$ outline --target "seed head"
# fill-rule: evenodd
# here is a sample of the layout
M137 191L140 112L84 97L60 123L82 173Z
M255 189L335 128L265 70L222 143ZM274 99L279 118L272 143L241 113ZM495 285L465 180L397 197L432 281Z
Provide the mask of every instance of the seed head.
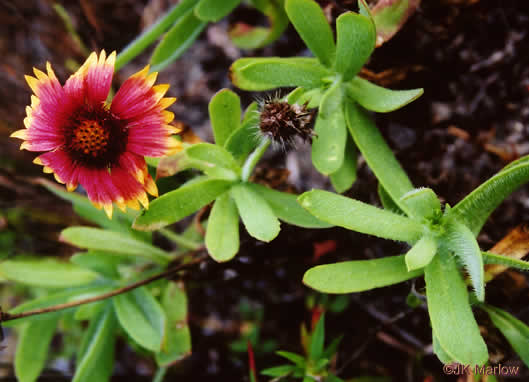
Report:
M312 128L314 116L314 112L307 109L307 104L300 105L296 103L292 105L277 98L263 101L260 106L260 122L259 126L261 133L286 149L291 148L295 146L296 137L300 138L305 142L307 141L311 143L314 133Z

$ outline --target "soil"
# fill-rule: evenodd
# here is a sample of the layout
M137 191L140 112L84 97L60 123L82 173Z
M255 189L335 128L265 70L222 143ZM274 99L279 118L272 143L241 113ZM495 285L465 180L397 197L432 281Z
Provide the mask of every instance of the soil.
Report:
M424 87L424 96L397 112L375 115L376 122L416 186L431 187L446 203L453 205L512 160L529 153L529 2L502 0L424 0L418 11L394 38L376 50L362 75L384 86L397 89ZM269 244L259 243L242 233L240 252L236 260L224 265L209 264L187 279L194 353L169 371L183 380L248 381L247 353L231 351L229 346L248 325L248 318L239 309L242 300L254 311L263 311L260 341L276 340L278 349L301 353L300 324L310 324L311 310L306 303L316 294L301 284L302 274L313 265L344 260L374 258L405 252L406 246L339 229L319 230L301 229L283 224L280 236ZM69 256L73 250L57 241L61 228L80 223L68 204L54 197L32 182L41 175L39 166L31 164L34 154L18 150L18 143L7 136L21 126L30 93L22 77L34 66L42 68L49 59L59 77L64 80L69 74L66 60L83 61L82 49L69 34L48 0L12 1L0 1L0 188L0 231L7 226L17 234L15 254L29 252L47 255ZM422 293L422 280L347 296L344 312L326 314L327 340L343 335L336 363L341 379L368 375L386 377L394 381L446 381L458 379L443 374L441 364L431 352L431 333L425 304L411 310L405 302L412 289ZM225 31L234 21L264 22L259 14L242 6L226 20L209 27L181 59L160 74L160 82L171 83L170 94L180 97L172 111L204 139L211 138L206 107L211 96L222 87L232 87L226 74L230 64L241 55L286 56L309 54L291 26L280 40L262 50L241 52L230 43ZM171 5L169 0L97 0L62 3L87 49L120 50ZM262 169L288 168L290 184L299 191L314 188L331 188L328 180L312 170L308 145L300 145L297 151L277 151L267 156ZM529 219L529 192L525 186L501 205L491 217L478 238L483 249L490 248L516 226ZM529 322L528 277L509 271L487 285L487 301L510 312L524 322ZM120 342L115 380L150 380L154 363L133 353L125 344ZM503 363L521 364L515 353L487 319L477 311L477 318L494 359ZM361 159L358 180L347 195L377 205L377 181ZM340 9L354 9L354 1L319 1L333 19ZM256 352L257 369L275 366L282 361L271 352ZM131 62L118 76L117 83L146 64L149 51ZM315 256L315 247L331 240L330 251L320 257ZM17 210L17 219L2 225L2 215ZM246 106L257 96L236 90ZM524 367L517 379L528 380L529 371Z

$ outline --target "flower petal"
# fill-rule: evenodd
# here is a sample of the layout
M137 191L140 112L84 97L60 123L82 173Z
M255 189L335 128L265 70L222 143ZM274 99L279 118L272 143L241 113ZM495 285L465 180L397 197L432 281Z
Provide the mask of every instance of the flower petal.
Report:
M144 69L134 74L125 81L120 88L112 101L111 108L111 112L123 119L129 120L144 114L156 106L168 90L169 86L165 84L153 86L157 76L156 72L148 74L149 66L146 66Z
M55 173L56 177L60 183L65 183L69 191L73 191L77 187L78 181L79 168L74 164L66 152L60 150L56 150L41 155L34 160L34 163L45 166L44 169L50 168Z

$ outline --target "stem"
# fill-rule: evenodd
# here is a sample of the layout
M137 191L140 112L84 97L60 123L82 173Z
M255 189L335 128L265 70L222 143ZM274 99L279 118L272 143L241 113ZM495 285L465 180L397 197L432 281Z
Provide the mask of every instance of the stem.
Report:
M271 143L270 139L265 138L261 140L259 145L248 157L244 164L242 169L242 173L241 177L243 182L247 182L254 168L268 148Z
M161 18L147 30L125 47L123 51L118 54L115 65L115 70L118 70L138 55L152 43L166 30L190 9L196 4L197 0L184 0L177 4Z
M157 371L154 377L152 382L163 382L165 375L168 369L166 368L168 367L160 367Z
M201 248L202 244L189 239L168 229L162 228L157 231L169 240L172 241L181 247L190 250L197 250Z
M208 257L206 256L201 256L185 264L181 264L168 269L165 271L152 276L144 280L133 283L129 285L101 295L80 300L56 305L49 307L32 310L15 314L0 312L0 322L5 322L27 317L47 313L54 312L106 299L128 292L134 289L166 277L170 276L176 272L190 268L200 263Z

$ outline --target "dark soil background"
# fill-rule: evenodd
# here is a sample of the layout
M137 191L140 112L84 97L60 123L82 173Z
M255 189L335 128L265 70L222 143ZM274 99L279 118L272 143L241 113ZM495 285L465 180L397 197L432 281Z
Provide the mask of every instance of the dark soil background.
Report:
M529 2L509 0L425 0L418 11L394 38L375 51L363 75L384 86L399 89L423 87L426 94L400 111L375 116L378 125L416 186L430 187L451 206L510 161L529 153ZM279 238L266 245L243 235L240 255L233 262L221 266L211 263L189 276L188 285L193 354L173 368L166 380L248 381L247 355L230 350L229 344L238 339L250 321L239 309L241 301L265 315L261 323L261 342L276 340L278 349L301 352L300 324L310 324L311 310L306 301L317 294L300 284L303 273L314 264L378 257L405 252L405 246L339 229L307 230L284 225ZM30 163L36 154L17 150L20 143L7 137L21 127L30 93L22 75L50 61L63 82L71 72L66 62L85 60L82 49L71 36L48 0L0 0L0 229L15 232L13 255L21 253L69 256L74 250L58 242L58 234L65 226L82 223L67 204L33 183L42 169ZM344 312L327 314L327 340L344 335L335 365L343 379L369 375L396 381L428 381L457 380L442 373L442 365L431 352L431 333L425 304L411 310L405 301L412 288L421 293L422 279L415 282L348 296ZM287 56L308 54L292 26L276 43L255 52L241 52L231 44L226 34L229 24L236 21L263 22L261 15L243 5L225 20L210 26L184 56L159 75L159 81L171 83L170 93L180 99L172 108L178 119L188 124L203 140L211 137L207 113L209 98L221 88L231 86L227 76L229 65L241 55ZM120 50L172 4L170 0L82 0L61 2L71 17L76 31L89 50ZM329 181L311 169L309 146L287 153L275 151L261 165L265 174L282 167L290 170L289 184L300 191L312 188L330 188ZM518 191L497 209L478 238L482 247L489 249L513 228L529 219L529 195L527 187ZM487 300L528 323L529 318L527 277L509 271L487 285ZM152 361L137 355L120 342L115 380L147 381L155 367ZM522 365L505 340L478 311L477 316L494 362ZM376 178L360 159L359 178L348 195L378 205ZM354 9L355 1L320 1L331 19L345 9ZM149 52L131 62L115 78L115 85L147 63ZM272 352L257 352L257 368L261 369L282 363ZM8 376L16 343L11 336L2 357L7 366L2 374ZM237 91L247 106L257 95ZM331 249L322 257L315 249L326 243ZM529 380L529 370L522 366L518 380ZM70 366L55 363L55 368L67 371Z

